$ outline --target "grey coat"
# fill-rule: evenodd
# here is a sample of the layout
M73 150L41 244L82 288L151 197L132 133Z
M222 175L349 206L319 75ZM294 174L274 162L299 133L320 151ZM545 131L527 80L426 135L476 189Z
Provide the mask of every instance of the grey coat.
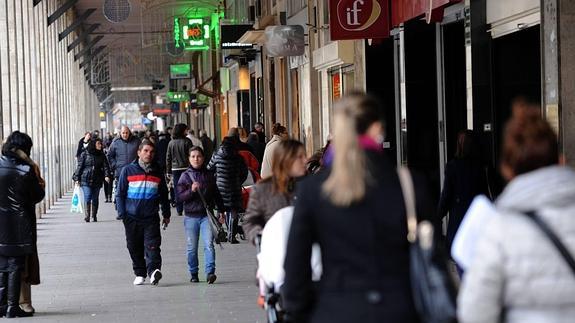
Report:
M138 150L140 143L139 139L131 135L127 141L120 138L113 141L109 149L108 154L108 158L111 169L114 170L115 177L119 177L121 171L123 167L131 163L136 159Z
M260 181L259 183L252 187L248 204L244 219L243 229L249 241L253 242L257 234L261 232L267 221L279 210L285 207L293 205L294 195L290 194L274 193L272 181L269 179Z
M575 276L555 247L533 222L521 213L530 210L535 210L560 238L575 257L575 172L567 167L553 166L540 169L517 177L509 184L497 201L496 208L500 214L488 224L483 233L483 238L478 244L473 263L465 274L458 301L458 315L461 323L489 323L493 322L522 323L566 323L575 321Z

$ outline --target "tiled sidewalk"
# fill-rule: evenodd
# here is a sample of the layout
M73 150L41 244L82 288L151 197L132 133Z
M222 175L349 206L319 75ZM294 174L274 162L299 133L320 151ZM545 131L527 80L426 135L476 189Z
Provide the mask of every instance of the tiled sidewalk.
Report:
M256 306L257 289L254 283L255 263L255 248L243 240L239 245L224 244L223 250L216 246L218 280L214 285L189 283L185 252L185 238L182 218L173 210L172 222L166 231L162 231L163 278L157 287L149 285L132 286L133 276L122 223L114 219L116 215L112 204L100 202L99 223L84 223L82 215L69 213L70 195L56 204L38 223L38 235L42 285L32 287L33 303L38 313L32 318L19 320L23 322L169 322L225 322L265 322L264 312ZM205 280L203 269L203 253L200 249L200 279Z

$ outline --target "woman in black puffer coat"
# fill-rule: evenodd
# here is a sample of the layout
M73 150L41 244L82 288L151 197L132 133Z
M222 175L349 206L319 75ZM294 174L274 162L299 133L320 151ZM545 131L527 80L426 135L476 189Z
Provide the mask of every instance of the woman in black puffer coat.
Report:
M106 156L103 151L103 145L101 139L98 138L90 142L86 150L81 155L79 159L77 168L73 176L73 180L81 186L83 191L85 207L84 209L86 222L90 222L90 214L95 222L97 222L98 203L99 193L104 181L110 182L111 176L111 170Z
M228 240L232 243L238 243L235 237L237 232L238 218L238 214L242 209L242 184L246 179L248 173L248 169L236 148L233 138L229 137L225 137L219 149L212 157L206 169L215 171L217 187L221 194L226 215L226 221L228 229Z

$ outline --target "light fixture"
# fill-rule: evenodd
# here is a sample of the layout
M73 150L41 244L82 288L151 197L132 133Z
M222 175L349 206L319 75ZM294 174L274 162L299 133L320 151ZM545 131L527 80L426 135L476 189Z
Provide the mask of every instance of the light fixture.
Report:
M149 91L153 90L153 87L151 86L131 86L126 87L113 87L109 90L113 92L130 91Z

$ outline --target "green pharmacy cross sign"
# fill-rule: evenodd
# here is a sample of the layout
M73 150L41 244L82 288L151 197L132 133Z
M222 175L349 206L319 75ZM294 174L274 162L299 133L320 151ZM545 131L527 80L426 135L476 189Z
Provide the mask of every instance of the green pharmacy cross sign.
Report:
M174 30L173 35L175 44L178 49L181 45L186 50L208 50L210 47L210 23L202 18L174 18Z

